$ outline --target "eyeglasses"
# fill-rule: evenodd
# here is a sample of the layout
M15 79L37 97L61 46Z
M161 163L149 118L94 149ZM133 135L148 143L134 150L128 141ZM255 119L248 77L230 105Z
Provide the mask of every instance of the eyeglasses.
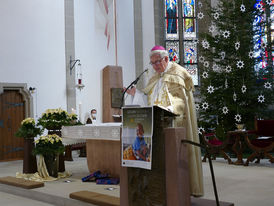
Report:
M159 65L164 58L165 57L161 58L161 59L154 62L150 62L150 65L154 66L155 65Z

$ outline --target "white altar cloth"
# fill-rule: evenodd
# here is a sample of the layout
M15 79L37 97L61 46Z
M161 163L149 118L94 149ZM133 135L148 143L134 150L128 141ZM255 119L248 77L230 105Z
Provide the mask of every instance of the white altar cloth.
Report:
M61 131L62 133L62 138L81 139L92 139L107 140L111 140L115 141L119 140L120 142L120 132L122 125L122 123L99 123L97 124L92 124L73 126L63 126Z
M100 170L101 172L110 174L114 177L119 177L121 164L120 162L121 156L120 145L120 135L121 131L122 123L103 123L99 124L93 124L74 126L65 126L61 129L63 140L69 139L80 141L78 140L86 141L87 161L88 166L90 173Z

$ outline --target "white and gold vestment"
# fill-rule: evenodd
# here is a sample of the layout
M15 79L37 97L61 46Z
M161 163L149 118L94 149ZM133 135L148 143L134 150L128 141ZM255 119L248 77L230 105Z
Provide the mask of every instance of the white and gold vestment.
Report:
M194 87L192 79L189 73L184 68L179 65L175 63L169 62L168 66L164 72L160 74L156 73L149 81L146 88L142 91L147 95L147 105L158 105L167 108L173 112L178 115L175 120L174 127L185 127L187 139L195 142L199 143L199 138L198 134L196 113L195 108L193 96ZM195 196L201 196L204 194L203 187L203 177L201 159L201 153L200 148L190 145L188 145L189 163L189 170L191 190L191 194Z

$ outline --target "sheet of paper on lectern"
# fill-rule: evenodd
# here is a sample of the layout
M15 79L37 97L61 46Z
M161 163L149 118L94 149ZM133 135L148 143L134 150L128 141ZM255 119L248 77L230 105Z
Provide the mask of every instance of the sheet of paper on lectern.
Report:
M122 110L122 120L123 124L122 129L122 139L121 143L122 153L121 157L122 159L122 167L133 167L147 169L151 169L152 155L152 145L153 123L153 107L124 107Z

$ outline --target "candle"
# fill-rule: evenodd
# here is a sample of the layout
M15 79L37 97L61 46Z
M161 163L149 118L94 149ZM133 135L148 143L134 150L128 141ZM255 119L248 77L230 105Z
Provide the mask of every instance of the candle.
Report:
M77 111L73 108L71 108L71 114L75 114L76 112Z
M78 84L82 84L82 79L78 79Z
M82 111L82 104L83 103L79 102L79 121L82 122L82 117L81 119Z

